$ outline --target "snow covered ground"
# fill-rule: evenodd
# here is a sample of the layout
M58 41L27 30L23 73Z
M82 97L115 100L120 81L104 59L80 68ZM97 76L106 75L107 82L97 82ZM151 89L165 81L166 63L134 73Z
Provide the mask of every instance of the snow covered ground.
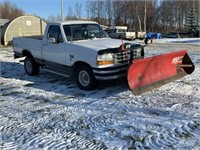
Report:
M196 68L192 75L189 75L179 80L175 81L155 90L139 96L134 96L124 80L112 81L101 83L97 89L92 91L83 91L77 88L77 87L71 78L65 78L42 71L40 72L39 76L31 77L25 74L23 64L13 58L12 47L0 48L1 73L0 82L1 86L0 103L0 149L6 150L11 149L29 150L44 149L107 149L111 150L120 149L157 149L161 150L172 149L192 149L196 150L200 148L200 53L199 43L187 44L188 43L157 42L145 47L146 56L151 56L184 49L188 49L189 56L193 61Z
M180 43L194 44L200 44L200 38L163 38L159 39L155 39L155 42L158 43L179 43L182 44Z

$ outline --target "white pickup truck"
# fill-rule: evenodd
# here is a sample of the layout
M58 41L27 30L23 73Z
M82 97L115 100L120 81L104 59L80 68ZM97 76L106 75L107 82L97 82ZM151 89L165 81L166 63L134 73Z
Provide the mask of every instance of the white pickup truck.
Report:
M108 32L109 37L119 39L133 40L137 37L136 36L135 32L130 31L126 31L128 30L124 28L113 28L115 29L110 29Z
M141 39L141 40L146 38L146 32L140 32L136 31L133 29L129 29L128 32L133 34L134 32L135 37L134 35L135 38L133 39Z
M67 22L48 23L45 31L44 36L16 37L13 38L14 58L18 58L25 57L24 62L24 67L27 74L31 76L39 74L40 68L50 72L65 76L73 76L79 88L86 90L90 90L94 89L98 80L105 80L116 79L126 75L126 71L131 61L135 59L140 59L144 57L144 50L142 45L135 43L130 43L125 40L123 45L121 40L113 39L109 38L107 34L103 30L98 23L90 21L65 21Z
M112 29L108 30L108 33L109 37L119 39L133 40L138 39L145 39L146 35L146 32L138 32L132 29L126 30L128 29L121 29L115 28L117 29Z

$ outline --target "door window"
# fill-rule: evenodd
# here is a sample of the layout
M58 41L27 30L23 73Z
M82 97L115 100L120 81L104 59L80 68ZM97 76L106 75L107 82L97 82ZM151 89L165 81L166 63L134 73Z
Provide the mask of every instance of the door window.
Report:
M60 27L55 25L51 25L53 26L50 26L48 31L47 38L47 39L50 38L55 38L56 43L63 43L63 39L60 29Z

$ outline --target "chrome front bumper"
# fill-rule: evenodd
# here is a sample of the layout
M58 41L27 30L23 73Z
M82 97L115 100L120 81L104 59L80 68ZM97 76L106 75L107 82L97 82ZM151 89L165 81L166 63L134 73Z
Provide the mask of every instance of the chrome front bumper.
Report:
M106 68L93 68L93 71L96 79L101 80L108 80L115 79L119 78L124 77L126 76L126 72L129 65L128 62L127 64L119 66Z

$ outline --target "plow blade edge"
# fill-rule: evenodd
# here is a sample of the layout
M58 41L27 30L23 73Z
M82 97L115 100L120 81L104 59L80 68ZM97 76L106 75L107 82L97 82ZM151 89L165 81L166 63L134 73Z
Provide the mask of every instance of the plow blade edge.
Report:
M133 60L131 65L129 67L127 73L127 78L130 89L133 91L134 95L139 95L143 93L159 87L163 85L173 81L179 79L184 76L193 72L195 67L188 55L186 50L181 50L183 51L174 52L166 54L156 56L142 59L140 60Z

